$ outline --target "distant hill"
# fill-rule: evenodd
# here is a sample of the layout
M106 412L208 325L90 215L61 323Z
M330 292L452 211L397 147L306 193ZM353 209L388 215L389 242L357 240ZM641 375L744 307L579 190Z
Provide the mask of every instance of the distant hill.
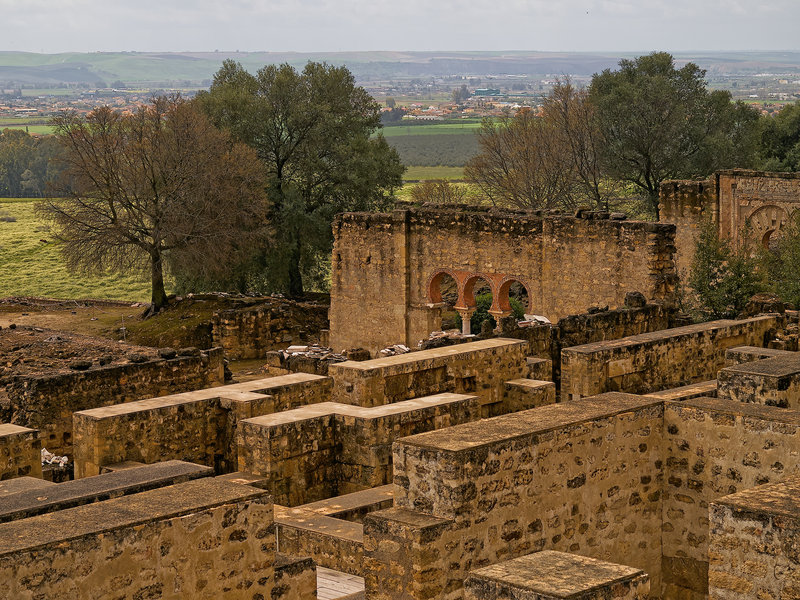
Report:
M39 54L7 51L0 53L0 83L14 82L47 87L62 83L71 84L121 81L127 85L152 87L177 85L200 87L206 86L225 58L231 58L240 62L249 70L255 70L265 64L286 62L299 67L312 60L347 66L359 80L457 75L485 76L491 74L566 74L586 76L617 64L621 57L631 57L636 54L515 52L359 52L317 53L245 53L223 52L173 53L143 53L139 52ZM680 63L691 60L708 70L709 74L753 74L762 72L800 74L800 52L675 53L676 60Z

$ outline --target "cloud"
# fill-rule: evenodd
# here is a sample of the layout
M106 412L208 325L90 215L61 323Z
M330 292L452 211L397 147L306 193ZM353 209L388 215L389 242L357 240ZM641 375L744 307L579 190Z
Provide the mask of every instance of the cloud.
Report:
M800 3L795 0L767 0L757 5L747 0L505 0L498 2L463 0L371 0L156 0L58 0L0 0L3 28L0 50L58 51L147 51L232 49L287 51L487 49L643 51L656 47L675 51L711 49L797 49L796 23L800 22Z

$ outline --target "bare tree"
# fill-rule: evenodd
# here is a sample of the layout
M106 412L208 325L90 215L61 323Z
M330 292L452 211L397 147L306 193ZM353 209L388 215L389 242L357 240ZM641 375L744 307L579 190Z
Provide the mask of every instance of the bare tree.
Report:
M619 186L604 174L600 160L602 140L595 109L589 98L588 90L575 88L568 77L558 81L544 102L542 110L542 118L552 124L558 134L563 138L562 143L569 151L569 165L563 166L570 169L575 180L577 192L580 196L579 201L588 200L597 208L608 209L609 199L617 193Z
M465 177L477 186L485 196L495 204L533 209L544 208L566 208L575 204L575 180L571 167L570 148L553 123L534 114L531 110L522 109L513 117L506 115L497 120L485 119L478 134L481 153L468 162L465 169Z
M411 197L415 202L420 203L451 204L458 204L466 202L466 188L442 179L422 181L411 188Z
M222 271L233 253L246 246L266 220L265 181L255 151L242 144L234 144L228 134L215 128L201 113L180 97L159 97L129 116L105 107L97 109L84 118L73 112L63 113L52 121L64 151L65 172L54 191L63 198L45 201L38 205L39 213L53 220L69 267L86 272L150 270L152 289L151 315L168 303L164 285L165 257L175 269L187 269L199 274Z

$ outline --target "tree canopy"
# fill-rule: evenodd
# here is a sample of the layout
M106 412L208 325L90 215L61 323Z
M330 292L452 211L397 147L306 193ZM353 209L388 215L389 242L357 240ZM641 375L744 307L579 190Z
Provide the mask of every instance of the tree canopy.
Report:
M254 152L245 145L234 143L229 134L215 128L208 119L179 97L159 97L129 116L103 106L84 117L72 112L63 113L52 120L63 151L63 173L54 191L62 198L43 202L36 207L45 216L53 220L68 266L85 272L150 270L152 285L151 312L157 312L168 302L163 281L166 257L174 269L206 274L224 271L235 252L244 247L264 221L266 202L263 173Z
M593 76L590 88L590 98L596 109L598 124L602 137L602 160L604 168L610 176L633 185L644 193L654 214L658 217L658 196L660 183L666 179L707 175L718 168L751 166L755 158L758 113L742 103L732 103L730 93L721 91L708 92L704 83L705 72L692 62L676 69L672 56L664 52L656 52L649 55L620 61L618 70L607 69Z
M9 129L0 130L0 197L42 197L47 188L47 184L53 180L57 173L58 167L56 163L50 160L58 153L58 144L51 136L33 137L23 129Z
M331 221L336 212L380 209L388 206L395 188L400 187L403 168L398 156L381 135L372 136L380 126L380 107L363 88L356 86L352 75L346 68L311 62L300 73L289 65L266 65L253 76L234 61L225 61L215 76L209 91L198 94L197 102L215 124L230 131L235 138L255 148L268 181L267 190L272 204L270 218L273 234L265 243L259 254L246 268L265 278L264 284L268 289L286 291L296 296L304 292L304 279L319 279L318 264L329 255L332 245Z
M761 148L762 168L771 171L800 171L800 101L787 105L771 118L767 119L761 137Z

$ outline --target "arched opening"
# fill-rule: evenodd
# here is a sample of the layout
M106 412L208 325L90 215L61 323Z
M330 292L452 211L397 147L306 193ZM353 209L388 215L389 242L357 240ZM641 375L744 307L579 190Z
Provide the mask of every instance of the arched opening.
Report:
M466 305L469 309L473 309L470 319L470 331L474 333L480 333L483 327L491 327L493 330L496 326L496 320L487 312L491 309L493 302L493 290L490 282L482 277L478 276L473 276L465 282L464 295L464 300ZM485 321L489 324L484 325Z
M762 237L761 242L762 247L768 250L775 250L780 239L781 235L780 229L770 229L765 232Z
M441 308L441 330L460 329L461 325L460 318L454 307L458 299L459 290L456 279L448 271L443 271L436 274L431 280L429 288L429 300L433 303L440 303L445 305Z
M518 320L523 320L525 314L532 314L532 308L530 294L525 284L518 280L511 279L504 282L500 288L498 302L500 309L506 312L511 312L514 317Z

